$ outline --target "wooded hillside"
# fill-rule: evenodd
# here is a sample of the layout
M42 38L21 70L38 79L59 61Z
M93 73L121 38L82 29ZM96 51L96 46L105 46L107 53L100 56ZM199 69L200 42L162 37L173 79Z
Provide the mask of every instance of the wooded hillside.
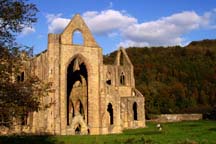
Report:
M164 48L165 47L139 48L134 48L136 47L126 49L127 53L129 56L134 66L134 71L136 83L136 88L138 88L145 97L146 101L146 110L147 114L174 113L189 113L200 112L205 113L212 109L215 104L216 106L216 40L202 40L204 41L191 42L188 46L184 47L177 46ZM111 54L104 56L104 64L113 64L117 52L112 52Z

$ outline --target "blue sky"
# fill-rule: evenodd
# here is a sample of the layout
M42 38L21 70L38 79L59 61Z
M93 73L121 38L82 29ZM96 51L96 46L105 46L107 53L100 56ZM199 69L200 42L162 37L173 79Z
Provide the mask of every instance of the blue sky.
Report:
M33 46L35 54L39 53L47 48L47 33L61 33L64 28L73 16L78 13L82 16L93 34L97 42L103 49L103 53L106 54L115 50L120 46L126 47L133 46L161 46L186 45L192 41L206 39L216 39L216 0L137 0L135 1L131 0L29 0L30 2L35 3L40 12L37 14L38 22L32 27L26 27L16 40L24 45Z

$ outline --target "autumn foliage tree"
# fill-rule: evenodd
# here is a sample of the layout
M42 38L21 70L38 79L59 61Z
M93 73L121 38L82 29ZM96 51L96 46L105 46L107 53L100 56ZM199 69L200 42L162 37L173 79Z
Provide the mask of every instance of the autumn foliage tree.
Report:
M0 3L0 125L8 126L9 127L12 125L14 118L21 120L31 112L37 111L41 108L40 99L48 93L50 89L50 84L42 82L34 75L30 72L24 71L25 64L32 55L31 51L25 47L20 47L16 42L16 37L25 27L29 27L37 21L36 14L38 10L34 4L29 3L25 0L1 0Z

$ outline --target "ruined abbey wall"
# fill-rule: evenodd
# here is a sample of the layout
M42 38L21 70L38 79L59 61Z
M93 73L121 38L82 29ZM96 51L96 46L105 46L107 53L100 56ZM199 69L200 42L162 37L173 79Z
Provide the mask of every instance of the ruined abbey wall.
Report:
M103 59L102 50L95 41L90 31L83 20L80 15L76 15L61 34L48 34L48 49L35 57L30 62L30 71L36 75L45 82L51 82L53 91L48 96L41 99L42 104L54 103L50 108L33 113L29 118L28 123L29 127L27 131L34 133L47 133L61 135L88 134L98 134L119 133L126 128L130 128L145 127L144 97L135 87L134 73L132 64L124 49L120 48L117 54L115 63L112 65L103 65ZM83 38L83 45L78 45L73 43L73 35L75 31L81 31Z

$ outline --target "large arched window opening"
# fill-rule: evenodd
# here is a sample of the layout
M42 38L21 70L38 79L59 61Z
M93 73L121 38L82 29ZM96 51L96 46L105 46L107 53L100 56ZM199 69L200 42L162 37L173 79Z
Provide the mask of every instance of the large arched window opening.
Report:
M86 124L88 123L88 100L88 92L87 94L88 88L88 82L87 69L85 64L83 60L78 56L70 63L67 69L67 125L70 125L70 121L79 113L82 115L84 120L85 120ZM74 105L74 112L72 113L70 104L70 100Z
M109 114L109 119L110 117L109 121L110 119L110 125L114 124L113 123L113 110L111 102L110 104L109 102L107 110Z
M123 72L122 72L120 76L120 85L125 85L125 76Z
M138 120L137 113L137 103L135 101L133 104L133 118L134 120Z
M72 35L72 44L79 45L83 45L84 43L83 35L82 35L81 31L77 30L75 30Z

